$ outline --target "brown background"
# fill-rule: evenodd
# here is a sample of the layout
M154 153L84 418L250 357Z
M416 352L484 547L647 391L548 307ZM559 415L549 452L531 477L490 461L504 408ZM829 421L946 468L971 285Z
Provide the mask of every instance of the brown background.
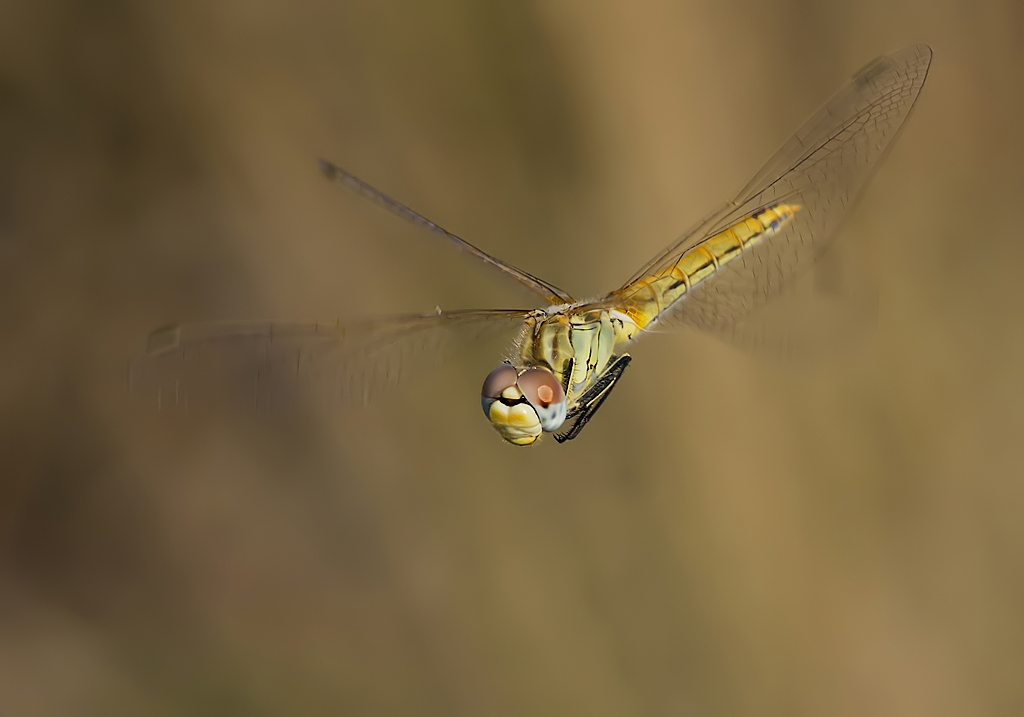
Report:
M1023 221L1024 6L1017 1L720 2L277 2L4 2L0 17L0 707L3 715L596 714L621 715L1012 715L1024 711L1024 430ZM840 358L805 372L780 371L705 336L682 331L645 341L615 398L575 444L506 447L480 417L475 391L501 347L484 347L369 408L272 424L237 415L168 419L130 406L121 373L151 328L173 319L316 318L445 308L530 305L527 297L423 234L321 180L314 160L326 155L482 246L582 296L612 288L699 216L730 196L821 101L873 56L921 40L935 47L931 77L904 135L845 230L844 241L872 260L864 276L879 289L878 331Z

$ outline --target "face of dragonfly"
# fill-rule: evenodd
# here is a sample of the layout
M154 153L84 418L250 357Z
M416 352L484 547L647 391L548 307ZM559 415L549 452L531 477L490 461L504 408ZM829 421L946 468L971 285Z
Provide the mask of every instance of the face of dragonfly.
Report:
M484 414L503 438L512 444L524 446L534 443L543 432L552 432L561 427L566 417L566 398L562 387L552 372L544 368L517 369L510 364L505 363L493 370L484 381L481 393L481 401Z

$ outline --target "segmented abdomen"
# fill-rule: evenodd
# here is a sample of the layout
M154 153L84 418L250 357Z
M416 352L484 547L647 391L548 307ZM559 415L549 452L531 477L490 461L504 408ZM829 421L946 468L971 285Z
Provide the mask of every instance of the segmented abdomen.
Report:
M619 310L633 320L640 329L647 327L663 312L699 284L713 276L716 272L783 228L802 207L795 204L780 204L760 210L686 251L676 262L657 272L641 278L618 291Z

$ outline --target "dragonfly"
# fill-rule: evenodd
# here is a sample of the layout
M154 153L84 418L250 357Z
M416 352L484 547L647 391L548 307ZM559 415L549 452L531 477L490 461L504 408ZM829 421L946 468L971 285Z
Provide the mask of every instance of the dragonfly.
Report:
M547 432L560 444L578 437L621 380L632 359L629 351L637 339L658 326L684 325L712 332L728 331L777 296L818 259L834 237L841 221L889 151L923 88L933 55L928 45L913 45L871 61L803 124L731 201L707 215L634 273L622 286L595 299L579 300L554 285L488 253L418 213L333 163L321 161L323 175L442 239L539 296L540 308L437 311L359 321L275 323L262 322L181 324L158 329L149 336L141 373L155 374L158 406L185 406L203 391L226 391L258 407L285 404L304 394L340 400L368 399L379 387L396 383L415 370L434 366L483 338L503 332L515 336L505 360L485 377L479 394L484 415L505 441L518 446L532 445Z

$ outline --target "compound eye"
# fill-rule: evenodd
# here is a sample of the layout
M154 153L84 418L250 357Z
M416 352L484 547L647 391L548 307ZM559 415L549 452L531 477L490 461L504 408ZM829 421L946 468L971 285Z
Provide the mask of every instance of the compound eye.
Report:
M503 364L490 372L484 381L481 391L482 398L497 399L501 397L503 391L508 388L516 385L517 377L517 371L511 364Z
M545 369L536 368L524 371L518 378L518 386L524 396L536 412L539 420L544 431L550 432L558 429L565 421L567 412L566 399L563 389L553 374Z
M525 371L518 376L518 385L523 394L531 404L537 408L546 408L554 404L564 402L565 398L562 387L551 372L545 369L533 368Z

